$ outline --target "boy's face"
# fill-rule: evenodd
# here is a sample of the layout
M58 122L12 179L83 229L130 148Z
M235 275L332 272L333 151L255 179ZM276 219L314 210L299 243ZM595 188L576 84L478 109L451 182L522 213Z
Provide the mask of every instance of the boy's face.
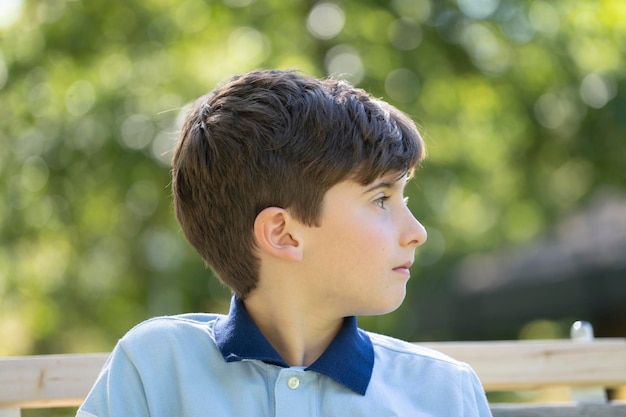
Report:
M304 229L303 262L309 272L307 286L321 307L338 316L382 314L395 310L403 301L409 276L409 268L413 262L415 248L425 242L427 235L424 228L409 211L403 194L407 179L396 180L397 174L380 178L366 187L352 181L343 181L329 189L325 195L320 226Z

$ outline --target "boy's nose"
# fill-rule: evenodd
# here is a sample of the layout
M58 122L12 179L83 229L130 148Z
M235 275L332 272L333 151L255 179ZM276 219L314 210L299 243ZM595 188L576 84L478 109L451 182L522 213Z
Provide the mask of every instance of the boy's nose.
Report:
M409 214L407 222L408 223L405 227L405 231L403 235L402 242L403 245L416 247L421 245L426 242L427 238L427 232L423 225L416 219L409 210Z

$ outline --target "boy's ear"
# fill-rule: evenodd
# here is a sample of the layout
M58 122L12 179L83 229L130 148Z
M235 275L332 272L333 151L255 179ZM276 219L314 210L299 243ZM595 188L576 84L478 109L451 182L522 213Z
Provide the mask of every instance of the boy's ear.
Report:
M257 245L260 250L272 256L296 262L302 260L302 246L297 231L298 222L293 218L287 210L277 207L268 207L260 212L257 216L254 223L254 233Z

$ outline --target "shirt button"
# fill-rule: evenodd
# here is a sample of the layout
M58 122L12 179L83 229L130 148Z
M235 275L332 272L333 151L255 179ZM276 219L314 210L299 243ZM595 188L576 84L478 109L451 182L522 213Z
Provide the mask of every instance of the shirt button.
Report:
M288 388L294 390L298 388L300 384L300 381L298 377L293 376L288 379L287 384Z

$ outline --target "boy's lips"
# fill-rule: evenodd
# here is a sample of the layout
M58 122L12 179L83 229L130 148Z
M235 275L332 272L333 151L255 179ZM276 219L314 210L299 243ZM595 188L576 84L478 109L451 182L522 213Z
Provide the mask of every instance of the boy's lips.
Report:
M407 273L408 275L411 265L412 267L413 261L410 261L408 262L407 262L392 269L396 272L405 273Z

